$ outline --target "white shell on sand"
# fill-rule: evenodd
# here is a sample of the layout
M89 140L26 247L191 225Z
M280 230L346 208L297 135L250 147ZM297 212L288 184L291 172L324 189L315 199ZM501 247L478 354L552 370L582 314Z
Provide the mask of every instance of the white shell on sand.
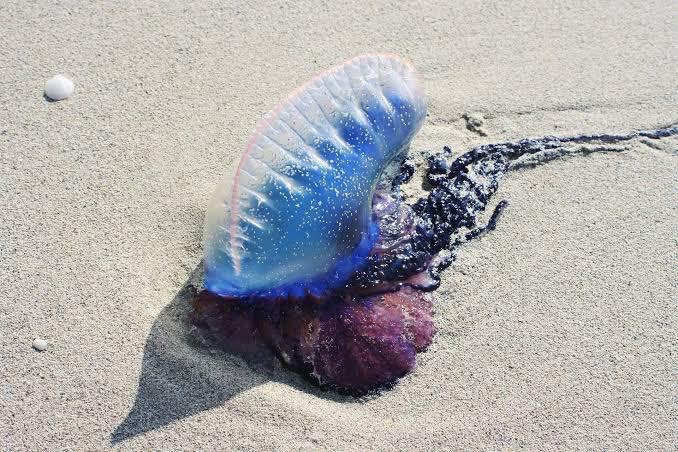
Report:
M48 342L46 340L39 338L35 338L32 344L33 348L38 351L42 351L46 350L48 346Z
M74 91L74 84L71 80L60 74L48 80L45 85L45 92L46 96L53 100L59 101L70 97Z

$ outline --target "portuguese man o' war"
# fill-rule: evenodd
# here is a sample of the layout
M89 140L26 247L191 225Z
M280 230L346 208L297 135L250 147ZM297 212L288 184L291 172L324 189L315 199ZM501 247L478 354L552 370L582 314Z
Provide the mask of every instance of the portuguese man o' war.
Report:
M297 90L260 122L255 133L248 143L234 175L224 180L213 196L207 214L204 235L206 272L205 283L208 290L222 296L249 296L254 294L288 296L321 295L344 284L355 268L362 266L378 236L371 217L372 194L384 168L391 162L403 158L410 140L419 129L426 114L426 108L413 67L400 58L384 55L365 55L353 59L319 75Z
M478 225L478 218L486 209L503 176L526 155L546 159L568 152L568 146L589 143L604 145L639 138L657 138L678 134L678 127L620 135L586 135L568 138L550 137L477 147L450 162L451 149L429 156L426 178L430 188L428 196L408 205L399 188L415 173L407 156L409 144L426 119L426 102L413 64L395 55L371 54L359 56L326 71L300 87L259 123L234 173L220 184L210 201L204 229L205 289L193 301L195 324L212 333L227 350L255 357L270 352L288 367L322 387L358 396L391 385L414 368L417 353L426 350L435 335L432 303L427 293L439 286L441 272L453 262L458 246L495 228L506 201L498 202L486 225Z

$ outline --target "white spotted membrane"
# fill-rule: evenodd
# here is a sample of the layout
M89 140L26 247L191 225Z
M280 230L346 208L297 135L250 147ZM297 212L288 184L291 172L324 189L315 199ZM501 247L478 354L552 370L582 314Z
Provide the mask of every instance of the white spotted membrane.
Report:
M364 262L379 234L371 213L371 202L376 183L385 167L394 160L404 158L409 143L421 126L426 115L426 105L416 72L410 63L395 55L369 54L351 59L320 74L299 88L261 121L248 143L235 172L218 186L209 205L204 229L205 285L208 290L221 296L301 296L308 293L320 295L343 284Z

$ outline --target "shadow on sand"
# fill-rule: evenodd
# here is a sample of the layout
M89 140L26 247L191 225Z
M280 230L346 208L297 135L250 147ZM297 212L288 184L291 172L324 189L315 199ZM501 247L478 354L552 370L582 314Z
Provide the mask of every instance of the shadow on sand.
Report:
M201 284L203 273L202 261L192 272L188 279L170 303L162 311L154 323L146 342L136 398L133 406L126 418L111 435L111 443L115 444L140 434L162 427L175 421L221 405L239 393L269 381L277 381L318 396L340 402L351 401L356 399L322 391L310 385L294 373L266 363L249 363L238 357L224 352L215 343L201 333L190 321L191 301Z

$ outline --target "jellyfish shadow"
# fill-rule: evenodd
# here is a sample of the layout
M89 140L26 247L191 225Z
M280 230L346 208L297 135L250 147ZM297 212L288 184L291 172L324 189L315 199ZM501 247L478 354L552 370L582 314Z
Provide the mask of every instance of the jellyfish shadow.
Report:
M281 368L272 361L268 362L253 362L223 351L216 342L201 332L191 321L191 300L196 294L196 287L200 287L203 275L202 261L191 273L188 279L172 300L161 312L152 327L145 346L137 393L134 404L126 418L112 433L110 439L112 445L135 436L164 426L176 421L219 406L238 394L270 381L280 382L323 398L341 402L355 401L350 397L326 392L311 385L297 375Z

